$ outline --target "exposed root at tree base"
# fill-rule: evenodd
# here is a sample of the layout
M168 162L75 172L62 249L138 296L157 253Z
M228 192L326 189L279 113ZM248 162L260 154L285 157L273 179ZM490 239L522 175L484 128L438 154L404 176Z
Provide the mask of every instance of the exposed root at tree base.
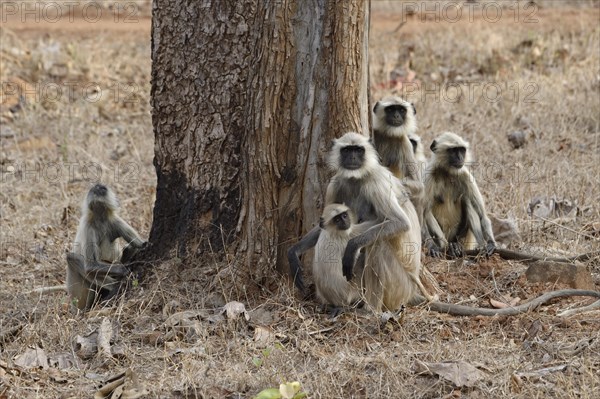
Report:
M527 254L527 253L500 248L496 248L494 252L502 258L506 260L515 260L524 262L547 261L559 262L563 263L584 262L597 257L600 257L600 251L594 251L571 257L550 257ZM464 252L467 257L474 258L481 256L481 252L478 250L469 250Z
M516 306L501 309L481 308L462 305L439 302L427 302L424 297L418 296L414 304L417 305L425 305L431 310L437 312L460 316L494 316L498 315L511 316L527 312L540 306L555 298L578 296L586 296L600 298L600 291L569 289L552 291L542 295L526 303ZM558 315L563 315L564 312Z

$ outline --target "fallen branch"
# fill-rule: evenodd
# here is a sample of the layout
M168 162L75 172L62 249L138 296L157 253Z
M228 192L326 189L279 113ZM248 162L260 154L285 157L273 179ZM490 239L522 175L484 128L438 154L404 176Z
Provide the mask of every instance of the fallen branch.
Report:
M501 248L496 248L494 253L496 253L502 258L506 260L516 260L525 262L548 261L564 263L584 262L597 257L600 257L600 251L594 251L571 257L561 257L539 256ZM469 250L464 252L468 258L476 258L482 255L479 250Z
M61 286L40 287L27 292L27 294L42 294L58 292L66 292L67 290L66 285L59 285Z
M482 308L439 302L430 302L418 295L412 303L416 305L426 305L429 309L440 313L444 313L461 316L494 316L498 315L511 316L527 312L540 306L555 298L578 296L587 296L600 298L600 291L571 289L552 291L544 294L526 303L516 306L512 306L502 309Z
M600 300L589 305L572 309L566 310L559 313L558 312L558 316L565 317L583 313L597 309L600 309Z

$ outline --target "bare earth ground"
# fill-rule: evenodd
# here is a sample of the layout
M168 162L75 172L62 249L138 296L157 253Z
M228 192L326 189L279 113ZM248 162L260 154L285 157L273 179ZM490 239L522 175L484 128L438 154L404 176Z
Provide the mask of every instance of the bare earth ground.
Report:
M150 230L154 197L153 138L150 114L150 22L147 9L140 9L129 24L105 7L107 17L93 24L76 15L73 23L23 22L11 17L0 29L1 133L0 164L0 398L90 398L109 377L129 369L127 391L112 398L251 397L263 389L298 380L311 398L459 397L600 398L600 314L598 310L566 318L557 316L559 311L593 302L585 298L562 299L518 317L454 317L431 312L424 308L408 308L400 325L380 326L375 316L349 312L333 323L311 302L299 301L287 283L275 292L231 287L232 269L221 263L187 264L177 259L156 266L142 285L135 285L126 297L82 316L71 313L65 293L29 294L34 288L64 284L66 254L75 236L81 199L91 183L99 179L113 187L121 199L124 217L146 238ZM398 4L374 2L371 35L371 77L373 99L393 92L408 96L416 105L425 147L443 130L454 130L470 141L478 164L473 168L490 213L516 221L522 237L512 246L531 252L562 256L598 250L600 223L600 31L598 2L585 1L564 5L547 2L533 13L506 14L496 23L476 12L473 20L422 19L419 12L403 24ZM546 291L564 287L559 284L530 284L523 274L527 266L495 257L477 262L423 260L439 284L442 301L489 307L489 299L505 301L518 297L525 302ZM472 384L462 385L422 372L421 362L460 361L476 367L480 375ZM536 195L570 201L577 208L567 215L548 214L545 221L527 213L528 205ZM245 303L251 320L227 321L218 308L233 299ZM108 340L113 355L87 347L85 337L95 331ZM506 136L517 129L529 136L524 147L512 150ZM600 265L597 258L586 265L600 289Z

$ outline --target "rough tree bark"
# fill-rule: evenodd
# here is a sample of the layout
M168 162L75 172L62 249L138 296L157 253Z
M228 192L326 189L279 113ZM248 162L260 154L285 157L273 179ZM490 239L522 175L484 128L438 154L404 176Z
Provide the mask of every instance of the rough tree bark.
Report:
M317 222L323 203L325 185L330 177L323 159L332 139L350 130L368 135L368 40L369 2L362 0L287 0L273 1L251 0L155 0L153 6L152 39L152 99L155 140L155 165L158 177L157 194L150 238L157 256L192 256L209 251L233 251L256 271L277 265L286 269L285 252L288 246Z

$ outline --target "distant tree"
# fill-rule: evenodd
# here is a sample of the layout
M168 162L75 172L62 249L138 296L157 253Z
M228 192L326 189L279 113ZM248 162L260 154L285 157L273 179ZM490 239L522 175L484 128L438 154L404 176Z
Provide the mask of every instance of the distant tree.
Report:
M332 139L348 131L357 131L368 135L369 120L368 99L368 29L370 3L364 0L304 0L300 1L224 0L213 1L155 0L153 6L152 39L152 99L155 140L155 164L158 180L153 222L150 237L157 255L196 256L210 251L235 253L238 258L261 274L277 265L280 269L287 266L285 253L289 245L317 222L324 199L324 189L329 177L323 157Z

